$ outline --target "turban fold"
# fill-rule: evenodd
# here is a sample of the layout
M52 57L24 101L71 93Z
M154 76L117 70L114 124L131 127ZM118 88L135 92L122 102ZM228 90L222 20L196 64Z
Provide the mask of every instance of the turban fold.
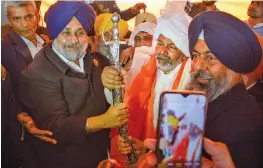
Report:
M94 28L96 36L102 35L103 29L105 33L113 28L113 24L111 20L110 20L113 14L109 13L105 13L97 16L95 21ZM127 22L122 19L118 22L119 34L119 38L121 39L127 34L128 30L128 26ZM108 22L107 28L106 26L105 31L104 28ZM108 24L109 19L110 21Z
M149 23L145 22L146 23L142 23L138 25L138 26L133 29L135 30L133 30L129 40L129 45L133 46L134 48L134 37L140 32L146 32L152 35L153 37L153 33L156 26L157 25L153 23Z
M45 15L44 19L46 23L48 32L51 37L51 39L55 39L67 25L72 19L75 16L81 24L86 32L87 33L90 31L93 26L95 19L96 15L92 7L86 3L85 2L75 1L58 1L49 8Z
M208 11L202 13L193 19L189 27L189 49L191 53L196 44L199 36L203 30L204 35L204 39L208 47L211 51L217 58L221 62L227 67L235 72L244 74L249 73L256 69L259 64L262 57L262 50L260 46L259 42L255 34L252 29L243 22L237 18L231 15L224 12L216 11Z

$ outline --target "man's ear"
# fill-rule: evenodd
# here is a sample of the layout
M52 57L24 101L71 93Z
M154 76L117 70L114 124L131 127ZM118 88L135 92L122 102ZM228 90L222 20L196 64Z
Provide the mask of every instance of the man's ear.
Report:
M37 10L36 13L36 15L35 15L37 19L37 23L39 24L40 20L40 10Z

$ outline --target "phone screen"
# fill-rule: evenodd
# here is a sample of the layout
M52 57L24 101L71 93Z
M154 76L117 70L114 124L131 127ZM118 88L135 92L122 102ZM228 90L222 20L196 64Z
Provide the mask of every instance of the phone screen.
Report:
M206 98L205 94L197 93L186 93L170 92L166 92L161 95L160 107L159 112L158 128L157 133L158 131L157 155L160 160L164 160L168 165L168 167L183 168L200 168L200 160L202 148L202 144L206 111L207 98Z

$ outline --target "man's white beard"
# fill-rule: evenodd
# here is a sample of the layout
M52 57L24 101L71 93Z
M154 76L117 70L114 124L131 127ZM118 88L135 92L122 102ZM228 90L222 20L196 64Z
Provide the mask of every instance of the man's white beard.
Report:
M55 49L56 50L67 59L71 61L74 61L81 58L82 57L86 54L86 51L88 44L86 43L82 45L80 44L73 44L71 45L75 45L76 50L72 51L67 50L67 46L60 46L62 45L58 43L56 39L53 42L52 48L53 46Z
M158 54L157 57L157 67L162 71L165 73L168 73L172 71L178 64L173 63L173 61L169 58L171 57L162 54ZM159 64L158 58L159 57L166 60L164 61L166 62L160 63Z
M223 94L228 91L231 87L231 83L233 82L234 78L234 73L229 70L227 70L227 72L225 76L220 79L218 79L214 78L209 81L209 83L204 85L199 83L196 80L197 75L198 77L198 73L192 74L191 75L191 79L189 83L187 84L186 89L189 90L199 91L203 91L207 93L209 102L211 102L216 99L222 94ZM205 76L204 73L203 76Z

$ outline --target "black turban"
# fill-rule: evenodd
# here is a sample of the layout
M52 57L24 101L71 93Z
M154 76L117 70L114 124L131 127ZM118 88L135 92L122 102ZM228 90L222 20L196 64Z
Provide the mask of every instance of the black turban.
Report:
M189 29L189 48L191 54L197 42L199 36L202 30L204 30L204 39L211 52L217 57L217 59L227 67L235 72L244 74L249 73L255 70L259 64L262 58L262 49L258 40L255 34L251 28L242 21L235 17L231 15L224 12L216 11L208 11L202 13L194 18L190 24Z

